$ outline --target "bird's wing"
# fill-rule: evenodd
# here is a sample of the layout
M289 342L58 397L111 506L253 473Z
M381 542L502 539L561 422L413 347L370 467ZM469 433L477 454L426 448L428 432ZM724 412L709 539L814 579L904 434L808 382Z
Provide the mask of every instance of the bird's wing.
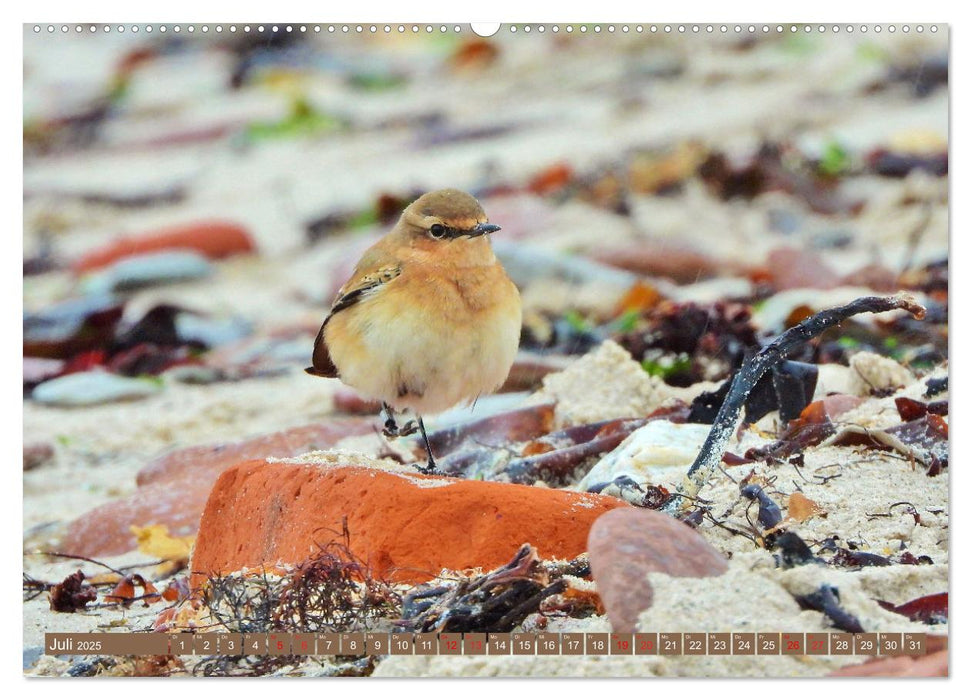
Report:
M400 264L390 264L373 267L367 273L359 274L367 261L363 259L349 282L341 288L329 314L322 325L314 344L312 367L305 369L310 374L323 377L338 377L338 372L331 358L324 336L326 325L334 315L354 305L376 290L399 276L401 272Z
M379 267L363 275L355 275L339 292L337 297L333 303L328 319L337 313L353 305L359 301L366 295L399 276L402 268L397 263Z

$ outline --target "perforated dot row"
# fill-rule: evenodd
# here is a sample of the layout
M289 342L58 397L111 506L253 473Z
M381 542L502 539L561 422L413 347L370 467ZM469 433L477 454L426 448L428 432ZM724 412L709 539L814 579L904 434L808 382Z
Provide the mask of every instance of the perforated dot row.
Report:
M445 33L450 31L459 33L464 30L458 25L321 25L152 25L52 25L33 25L33 32L62 33L130 32L137 33L141 31L147 33L157 32L220 33L309 33L377 33L381 32L416 33Z
M822 33L831 32L835 34L859 32L864 33L871 31L877 33L886 31L892 34L898 31L905 33L915 32L922 33L926 30L935 33L939 30L937 25L772 25L765 24L759 25L700 25L696 24L632 25L569 25L550 25L548 30L553 32L580 33L631 33L705 33L767 34L772 33ZM542 33L548 31L545 25L527 25L523 26L511 25L506 29L513 34L519 31L527 33L534 31Z
M577 33L584 34L641 33L692 34L733 33L737 34L802 33L883 33L938 32L937 25L746 25L669 25L618 25L554 24L550 25L509 25L501 28L510 33ZM347 25L162 25L50 25L33 25L33 33L98 33L123 32L196 33L294 33L393 33L460 33L464 30L458 25L387 25Z

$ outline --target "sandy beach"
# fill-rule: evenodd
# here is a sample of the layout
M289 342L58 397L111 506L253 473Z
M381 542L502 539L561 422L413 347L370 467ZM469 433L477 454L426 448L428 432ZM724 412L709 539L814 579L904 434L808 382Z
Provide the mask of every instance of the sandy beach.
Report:
M792 358L815 369L805 405L837 394L853 399L828 420L832 433L779 457L757 456L785 436L784 400L737 428L724 450L743 461L723 464L699 495L706 515L694 529L729 566L718 579L645 575L655 598L636 623L640 631L840 631L831 617L796 602L825 585L838 588L840 605L868 632L948 633L947 615L923 622L884 608L949 591L949 469L947 465L948 31L932 34L684 35L504 32L486 41L465 33L317 35L270 43L243 36L36 35L25 27L23 526L24 575L43 587L82 569L88 579L111 572L96 562L37 554L59 552L78 520L146 489L139 471L175 452L204 445L228 445L355 415L364 427L319 449L348 453L375 469L406 469L423 454L417 440L382 438L376 412L340 383L304 374L321 321L363 250L387 231L414 195L446 185L474 192L500 231L493 247L523 296L524 327L517 367L542 365L542 371L480 404L425 418L431 431L553 401L553 424L530 440L505 437L496 451L516 450L557 430L688 406L729 378L751 350L814 312L861 297L906 291L929 310L922 325L901 311L855 317ZM588 676L773 677L824 676L865 656L375 657L354 676ZM103 584L96 601L74 612L52 611L48 593L24 587L23 642L25 675L152 675L129 658L103 662L42 654L45 631L151 631L163 610L185 602L106 604ZM147 240L155 231L229 221L246 233L251 249L165 261L149 255L140 269L82 263L125 236ZM820 561L792 568L780 566L754 502L739 491L753 477ZM660 445L615 469L674 493L694 458L691 443ZM515 628L522 631L611 632L609 610L590 615L537 610ZM135 548L87 558L153 580L159 592L189 569L158 571L158 557ZM347 661L323 657L276 666L262 675L311 676L351 674ZM531 488L572 491L613 448L578 461L560 482L534 477ZM54 384L86 371L125 378L122 384L73 391ZM184 657L157 675L191 675L200 657ZM795 492L817 507L807 518L791 518ZM312 464L315 452L310 454L252 454ZM696 309L703 328L688 343L675 329L691 329ZM882 558L879 566L849 562L856 551ZM922 420L920 438L893 430Z

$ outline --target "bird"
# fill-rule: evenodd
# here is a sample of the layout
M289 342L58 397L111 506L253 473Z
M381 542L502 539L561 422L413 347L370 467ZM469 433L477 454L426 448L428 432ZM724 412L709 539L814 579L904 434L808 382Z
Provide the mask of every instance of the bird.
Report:
M394 228L364 252L348 281L340 289L316 337L309 375L337 378L366 397L381 402L386 437L399 437L420 431L429 460L419 471L436 474L437 467L422 416L441 412L460 404L472 404L482 394L493 392L505 382L518 350L522 321L520 293L494 253L489 236L501 229L489 221L480 203L465 191L449 188L425 193L405 208ZM412 411L418 419L398 427L395 413Z

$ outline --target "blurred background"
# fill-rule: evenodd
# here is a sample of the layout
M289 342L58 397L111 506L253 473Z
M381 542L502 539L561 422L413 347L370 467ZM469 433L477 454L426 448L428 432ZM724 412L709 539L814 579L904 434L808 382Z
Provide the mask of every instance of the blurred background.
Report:
M163 449L243 437L373 408L337 385L303 375L319 324L362 251L393 224L402 208L424 191L448 186L472 191L501 229L494 247L524 294L523 356L506 390L523 391L608 337L617 339L647 371L678 387L725 378L755 344L817 309L867 293L910 289L930 305L929 325L847 326L806 350L809 362L845 362L847 354L866 347L926 368L946 358L948 218L948 30L944 25L899 31L811 31L795 26L677 34L623 25L514 25L485 40L454 26L347 26L244 32L242 25L159 27L26 27L24 31L24 432L32 466L48 465L25 479L25 527L43 525L44 511L57 506L68 516L131 489L132 474ZM82 478L89 498L82 504L65 498L72 478Z

